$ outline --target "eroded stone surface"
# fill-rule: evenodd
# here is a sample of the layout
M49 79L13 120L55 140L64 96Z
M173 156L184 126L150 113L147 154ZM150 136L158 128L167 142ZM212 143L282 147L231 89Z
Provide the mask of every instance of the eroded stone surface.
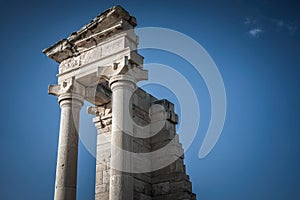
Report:
M136 170L140 170L139 167L151 166L161 164L161 160L172 157L174 161L168 165L158 170L147 173L139 173L133 174L133 188L134 190L133 199L182 199L195 199L195 194L192 193L192 186L188 176L186 174L183 158L183 150L178 138L178 136L175 131L176 120L171 120L171 115L176 116L173 105L166 100L162 100L158 101L157 99L139 88L134 94L134 98L131 100L131 104L135 105L131 111L131 116L136 122L144 125L151 124L149 113L154 111L150 109L152 104L161 104L165 109L165 113L156 118L153 119L155 122L159 120L166 120L167 122L159 132L150 138L133 138L133 152L144 153L151 152L167 145L173 140L174 141L171 147L171 151L167 151L159 156L149 160L143 157L144 160L135 160L133 163ZM102 116L105 113L110 113L110 110L105 112L107 106L95 108L90 113ZM107 131L106 127L97 125L97 120L94 121L101 136L103 132ZM101 157L106 152L104 147L98 152L97 150L97 158ZM136 114L136 107L143 108L143 114ZM96 184L100 183L100 181L96 180ZM96 195L96 200L98 199L99 195ZM99 139L99 142L103 143L103 141ZM107 169L103 168L101 169L104 171ZM99 176L99 180L103 177ZM104 143L106 145L111 143ZM104 131L99 131L100 130L106 130ZM134 131L139 131L138 129Z
M178 122L178 117L174 110L174 105L165 99L159 100L146 92L136 87L136 82L147 79L147 71L143 69L143 57L137 53L138 38L133 31L137 20L120 6L116 6L102 13L81 29L43 51L49 57L59 63L58 83L49 87L48 93L57 96L61 109L61 123L56 178L55 200L76 200L76 184L78 145L78 132L79 113L84 99L96 106L88 108L88 113L95 116L93 120L97 129L96 177L95 186L95 200L121 200L140 199L144 200L159 199L195 199L189 177L186 173L182 146L179 141L175 126ZM116 151L115 146L136 154L131 157L126 157ZM125 172L115 169L116 165L130 170ZM168 150L161 150L168 145Z
M88 24L83 27L78 31L71 34L67 39L63 39L58 42L52 46L42 51L44 52L47 56L56 61L60 63L64 60L80 54L84 50L91 47L96 45L107 38L109 38L116 34L122 31L132 29L137 25L135 17L129 15L129 13L120 6L115 6L99 15Z

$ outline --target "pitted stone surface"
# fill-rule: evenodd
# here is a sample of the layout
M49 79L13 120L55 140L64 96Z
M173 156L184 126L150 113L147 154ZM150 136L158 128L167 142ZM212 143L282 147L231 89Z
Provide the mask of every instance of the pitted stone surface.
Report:
M81 29L43 51L49 57L59 63L58 84L50 86L48 92L58 97L61 108L61 124L56 176L55 200L76 200L76 178L77 170L79 113L84 99L95 105L88 109L88 113L95 116L93 120L97 130L96 172L95 191L95 200L127 200L134 199L138 200L187 199L196 199L196 195L192 193L192 186L185 169L183 150L175 127L178 122L178 117L174 110L174 104L165 99L159 100L136 86L136 82L147 79L147 71L143 69L143 57L137 53L138 37L134 32L134 28L137 24L136 19L120 6L115 6L102 13ZM115 145L130 152L138 153L149 156L139 156L126 159L115 152ZM118 171L112 167L119 163L131 167L135 173ZM147 153L155 152L161 149L167 145L168 149L152 155ZM129 106L129 116L127 114L126 106ZM123 128L124 132L118 130L118 126ZM134 121L134 125L130 122L129 117ZM163 163L167 165L159 166Z
M83 50L92 46L96 46L100 42L112 36L125 30L129 30L133 28L137 25L135 17L129 15L129 13L120 6L115 6L99 15L88 24L83 27L78 31L71 34L67 39L63 39L58 42L52 46L42 51L48 56L59 63L67 59L77 55ZM108 50L107 48L103 50Z

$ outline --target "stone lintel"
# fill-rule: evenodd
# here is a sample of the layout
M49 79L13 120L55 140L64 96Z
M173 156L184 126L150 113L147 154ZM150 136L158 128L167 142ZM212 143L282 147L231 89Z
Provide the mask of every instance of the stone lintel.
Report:
M90 87L86 87L85 90L85 100L86 100L91 103L97 106L101 106L101 105L109 103L111 100L111 91L108 87L106 82Z
M109 38L106 40L88 49L86 49L79 54L75 56L66 59L60 63L59 68L59 76L60 76L72 70L76 70L76 69L84 67L87 65L100 61L103 63L102 66L111 65L114 61L119 59L123 56L129 56L132 63L133 61L136 65L141 67L143 63L143 57L137 53L138 37L133 31L126 31L128 32L121 33ZM127 52L131 52L130 54Z

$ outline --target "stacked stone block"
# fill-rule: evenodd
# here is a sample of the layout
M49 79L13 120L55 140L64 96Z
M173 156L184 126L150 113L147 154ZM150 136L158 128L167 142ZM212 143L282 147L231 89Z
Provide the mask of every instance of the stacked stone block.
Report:
M96 179L95 186L95 199L109 199L109 194L110 172L110 168L111 146L111 124L112 120L111 109L111 104L109 103L98 107L91 107L88 109L88 113L96 115L93 121L97 129L97 136L96 159L96 172L95 181Z
M178 117L174 110L174 105L170 102L166 100L158 100L154 97L141 89L137 89L133 94L129 104L130 108L130 116L133 120L136 126L145 126L149 125L153 127L160 121L164 121L162 128L156 133L142 133L150 136L148 137L131 137L132 141L132 150L136 153L149 153L160 149L168 145L168 149L161 154L157 155L154 154L152 158L144 158L140 161L141 165L134 163L138 166L132 166L138 170L140 166L147 166L156 170L143 173L129 173L133 178L133 200L165 200L196 199L195 195L192 191L192 185L186 172L182 145L179 141L179 137L176 133L176 125L178 122ZM111 122L111 104L108 103L104 105L90 108L88 112L97 116L93 120L97 129L97 158L96 171L95 200L109 199L110 152ZM139 129L134 126L133 134L138 134ZM159 165L170 162L170 163L161 168ZM160 110L154 107L159 104Z
M147 70L143 70L143 57L137 52L139 40L133 29L137 24L136 19L120 6L114 6L99 15L86 25L66 38L59 41L43 51L48 57L59 63L59 72L57 76L57 85L50 85L48 93L57 96L61 109L61 122L56 177L55 200L76 199L76 188L78 149L78 130L80 109L84 100L96 105L87 111L96 116L93 120L97 129L97 153L95 195L96 200L164 199L196 199L191 189L191 184L185 170L183 159L183 150L176 132L177 116L174 111L174 105L166 100L158 100L146 92L140 89L133 91L136 87L136 83L142 80L147 80L148 76ZM119 148L131 153L129 157ZM128 171L119 170L130 167ZM129 105L129 114L126 112Z

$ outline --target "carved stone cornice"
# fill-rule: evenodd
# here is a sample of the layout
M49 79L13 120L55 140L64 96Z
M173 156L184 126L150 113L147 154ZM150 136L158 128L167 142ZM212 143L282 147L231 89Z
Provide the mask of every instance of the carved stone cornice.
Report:
M101 42L110 37L120 32L132 29L137 25L135 17L132 16L125 10L120 6L114 6L99 15L88 24L83 27L78 31L71 34L67 39L63 39L58 42L52 46L42 51L48 56L48 57L60 63L64 60L73 57L77 55L82 51L96 45Z

